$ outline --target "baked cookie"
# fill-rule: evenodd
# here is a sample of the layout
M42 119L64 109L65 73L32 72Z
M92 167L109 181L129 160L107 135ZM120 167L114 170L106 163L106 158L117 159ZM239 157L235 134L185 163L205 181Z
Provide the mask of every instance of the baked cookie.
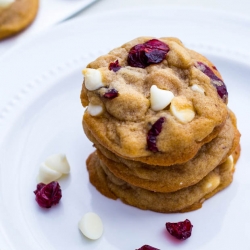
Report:
M203 146L195 157L189 161L185 163L164 168L160 166L155 166L129 161L130 165L121 163L126 160L119 158L114 161L104 156L98 149L97 152L98 156L101 161L101 165L105 165L104 167L108 168L117 178L121 179L130 184L139 187L156 192L173 192L186 187L196 184L210 172L221 163L225 161L226 159L233 151L238 144L239 140L238 136L232 141L230 141L226 134L224 129L224 136L220 135L211 142Z
M111 152L100 146L95 145L98 148L97 153L102 165L118 178L132 185L156 192L173 192L178 190L195 184L205 177L210 172L229 157L232 154L239 143L239 138L240 138L238 130L233 126L229 118L227 122L217 137L213 139L210 143L203 145L194 158L187 162L186 163L174 165L166 167L150 165L143 163L129 160L118 157Z
M36 17L39 5L39 0L15 0L15 1L7 6L3 7L0 6L0 40L14 35L18 33L30 25L35 18Z
M90 140L94 140L115 154L121 157L154 165L165 166L183 163L193 158L202 146L216 137L224 125L228 115L227 102L227 92L225 84L215 66L204 57L193 51L188 49L176 38L167 38L155 39L151 37L140 37L117 48L105 55L98 58L83 70L84 78L81 95L82 106L88 106L83 116L83 128Z
M195 210L202 207L204 201L226 187L232 182L235 162L237 160L230 156L227 160L212 171L199 182L192 186L184 188L175 192L166 193L154 192L131 185L116 177L106 168L101 163L95 151L94 153L90 155L87 161L87 167L89 174L90 182L104 195L113 199L120 198L124 203L146 210L150 210L158 212L185 212ZM241 151L237 148L238 153Z

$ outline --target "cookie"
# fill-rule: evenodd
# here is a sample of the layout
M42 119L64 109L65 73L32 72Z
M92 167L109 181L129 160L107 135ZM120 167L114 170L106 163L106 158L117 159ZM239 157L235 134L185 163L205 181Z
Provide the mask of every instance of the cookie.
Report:
M105 55L98 58L87 66L83 73L85 77L81 94L81 99L83 106L88 106L83 117L83 128L90 141L93 137L98 143L120 157L153 165L166 166L183 163L193 158L204 144L216 137L224 125L228 115L226 87L219 72L208 59L187 48L176 38L167 38L155 39L151 37L140 37L117 48Z
M227 158L235 149L239 142L239 135L236 129L231 128L226 130L229 126L225 126L225 129L212 141L202 147L194 158L187 162L182 164L169 166L170 167L154 166L145 164L138 162L129 161L125 159L117 157L109 151L108 155L112 154L113 160L103 155L100 150L97 150L97 154L103 165L118 178L132 185L156 192L173 192L186 187L196 184L210 172ZM103 151L107 153L107 150Z
M225 125L217 137L210 142L202 146L194 158L185 163L165 167L161 166L149 165L144 163L128 160L117 156L103 147L99 144L95 144L98 156L104 165L117 177L130 184L156 192L172 192L197 183L222 162L224 162L227 157L232 154L239 143L240 135L234 124L234 116L232 112L230 112L232 118L229 117Z
M89 173L90 182L93 184L98 183L96 187L103 195L115 199L114 195L125 203L139 208L145 210L150 210L158 212L185 212L195 210L202 207L203 202L232 183L235 161L230 157L223 163L217 167L206 176L202 180L196 184L179 190L175 192L166 193L154 192L131 185L114 176L109 170L100 164L100 160L95 152L90 155L87 161L87 166ZM238 152L240 151L238 147Z
M35 18L37 14L39 5L39 0L15 0L15 1L6 7L0 7L0 40L14 35L18 33L23 30L31 24Z

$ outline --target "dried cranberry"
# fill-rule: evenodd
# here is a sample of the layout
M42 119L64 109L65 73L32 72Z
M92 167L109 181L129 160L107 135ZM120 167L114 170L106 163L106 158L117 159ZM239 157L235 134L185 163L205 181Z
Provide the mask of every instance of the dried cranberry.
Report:
M111 62L109 65L109 70L111 70L115 72L116 72L122 67L119 65L119 61L117 59L115 62Z
M218 77L214 74L214 73L208 66L201 62L197 62L197 63L196 67L210 78L213 85L216 87L218 95L222 98L224 102L227 102L228 96L228 94L226 86L224 82ZM215 67L214 65L213 67Z
M161 62L165 59L166 55L169 51L169 49L168 45L156 39L153 39L148 41L143 44L140 44L136 45L130 49L128 57L128 64L133 67L145 68L146 67L152 64L160 63Z
M168 53L169 49L168 45L167 45L163 42L159 40L155 39L151 39L153 40L150 40L144 43L144 45L145 45L149 48L157 49L165 51L165 49Z
M154 247L147 245L145 245L140 248L135 250L161 250L157 248L154 248Z
M216 66L213 65L212 68L217 71L218 71L216 67Z
M53 205L55 205L59 203L59 201L61 198L62 197L61 190L60 186L58 182L52 182L48 184L39 183L37 186L37 188L34 192L36 196L36 200L39 205L40 206L44 208L49 208Z
M103 96L108 99L112 99L118 96L118 91L115 89L111 89L107 91Z
M157 152L159 151L156 145L156 138L160 133L162 129L162 124L164 123L165 119L164 117L161 117L153 124L151 128L148 132L147 138L147 142L148 150L152 151L153 152Z
M176 223L169 223L171 222L166 223L166 228L169 233L173 236L180 240L185 240L191 236L192 229L193 225L191 223L187 218L185 221Z

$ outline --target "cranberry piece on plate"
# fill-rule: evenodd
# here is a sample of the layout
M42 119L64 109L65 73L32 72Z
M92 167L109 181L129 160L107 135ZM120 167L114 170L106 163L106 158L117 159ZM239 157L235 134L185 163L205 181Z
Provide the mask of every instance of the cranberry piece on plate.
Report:
M166 228L169 233L176 238L180 240L185 240L191 236L192 229L193 225L191 223L187 218L185 221L176 223L169 223L171 222L166 223Z
M58 182L53 181L53 182L50 183L46 185L47 184L40 183L37 185L37 189L34 192L36 196L36 200L39 206L45 208L49 208L53 205L54 205L58 204L62 196L61 190L60 186Z
M154 248L154 247L147 245L145 245L140 248L135 250L161 250L157 248Z

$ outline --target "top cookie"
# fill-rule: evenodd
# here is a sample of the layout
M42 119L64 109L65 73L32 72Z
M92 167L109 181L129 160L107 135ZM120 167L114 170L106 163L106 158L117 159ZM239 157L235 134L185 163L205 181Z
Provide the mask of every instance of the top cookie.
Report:
M186 162L194 156L203 144L213 139L219 132L223 126L228 115L227 102L227 90L219 72L213 64L200 54L188 49L176 38L163 38L157 39L150 37L139 37L111 51L107 54L98 58L83 70L84 78L81 95L82 106L88 106L83 116L83 126L87 134L91 133L99 143L121 157L157 165L169 165Z

